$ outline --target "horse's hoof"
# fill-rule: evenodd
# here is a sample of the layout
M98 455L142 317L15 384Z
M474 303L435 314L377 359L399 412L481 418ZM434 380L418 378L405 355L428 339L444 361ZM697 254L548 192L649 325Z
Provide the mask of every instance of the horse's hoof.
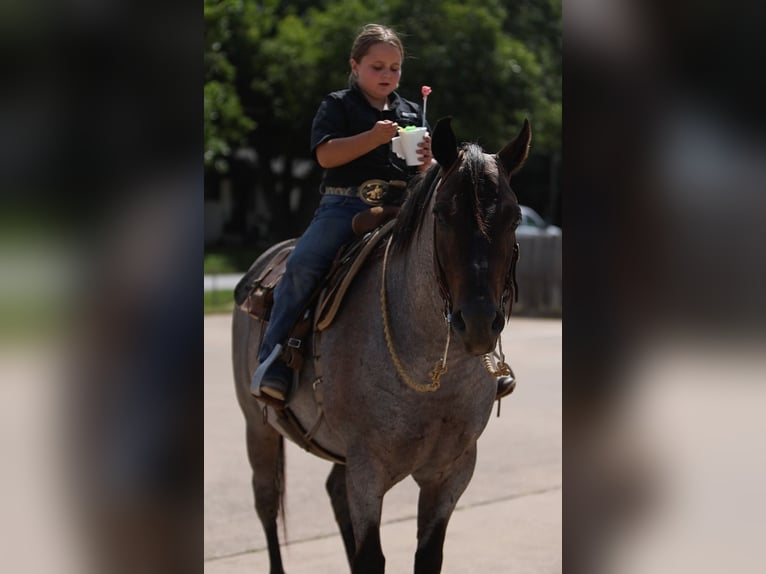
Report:
M506 396L511 394L514 390L516 385L516 381L514 376L510 375L505 375L507 376L502 376L497 379L497 390L496 399L500 399Z

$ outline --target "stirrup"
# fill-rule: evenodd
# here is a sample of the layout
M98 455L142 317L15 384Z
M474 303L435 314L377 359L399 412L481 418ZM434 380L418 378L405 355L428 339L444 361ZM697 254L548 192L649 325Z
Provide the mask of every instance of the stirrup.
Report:
M283 346L280 344L276 344L269 356L262 362L256 370L252 378L250 388L251 394L257 397L261 397L261 391L260 389L263 378L270 365L281 355Z

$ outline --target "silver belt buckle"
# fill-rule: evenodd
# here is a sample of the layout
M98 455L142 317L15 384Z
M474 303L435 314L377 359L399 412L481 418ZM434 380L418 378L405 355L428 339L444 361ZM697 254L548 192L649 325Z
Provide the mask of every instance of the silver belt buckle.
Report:
M389 184L387 181L376 179L368 180L359 185L358 190L358 197L368 205L377 206L382 204L385 192Z

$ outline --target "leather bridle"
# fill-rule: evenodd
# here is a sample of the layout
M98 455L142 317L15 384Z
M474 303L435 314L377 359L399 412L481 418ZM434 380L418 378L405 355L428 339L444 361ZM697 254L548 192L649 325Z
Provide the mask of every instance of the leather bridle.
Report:
M516 275L516 265L520 254L519 243L515 241L510 267L506 275L501 301L500 309L506 320L510 317L512 307L511 294L513 294L513 302L518 302L518 285ZM452 319L452 304L451 295L448 289L444 271L439 258L436 239L436 230L437 226L434 221L433 230L433 254L434 270L439 290L443 303L443 315L449 324ZM448 178L459 163L459 156L449 169L432 184L433 188L429 194L434 199L442 182Z

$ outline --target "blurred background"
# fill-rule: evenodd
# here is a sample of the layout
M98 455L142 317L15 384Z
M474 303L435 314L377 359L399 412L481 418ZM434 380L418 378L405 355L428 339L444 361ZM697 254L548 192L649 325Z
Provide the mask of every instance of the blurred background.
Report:
M363 25L372 21L390 26L398 32L406 48L399 94L419 103L421 85L433 87L427 108L430 125L447 114L454 117L453 128L459 140L478 142L489 152L497 151L517 134L525 117L530 120L533 132L532 150L524 169L514 178L513 187L522 203L541 217L528 219L519 271L526 279L517 310L557 315L561 313L561 237L553 238L549 225L561 227L561 0L511 1L507 0L430 2L334 0L325 2L260 2L236 0L205 0L204 164L205 168L205 267L208 309L230 302L231 279L216 275L241 275L261 252L276 242L302 234L318 205L322 168L311 158L309 140L312 120L324 95L348 87L350 46Z
M764 426L764 207L766 139L761 51L766 4L752 1L568 0L563 16L563 148L558 185L552 157L558 138L545 128L556 123L530 94L543 89L553 105L557 75L541 72L551 18L542 15L540 30L515 29L538 2L468 4L470 13L448 3L402 5L397 17L372 17L368 1L332 13L333 3L317 3L312 11L296 3L232 3L234 14L251 9L271 23L238 31L257 45L250 67L294 74L280 81L301 90L249 91L261 100L304 97L307 105L279 108L310 118L324 92L344 86L348 45L360 20L389 21L402 31L408 51L402 95L416 98L418 85L430 83L429 119L453 113L458 136L493 149L529 114L535 130L532 161L515 186L551 225L565 225L564 272L564 561L566 572L763 572ZM246 100L231 112L236 137L224 137L229 153L212 145L206 107L217 89L204 86L235 81L210 76L216 6L115 0L98 3L5 2L0 9L3 89L0 93L0 427L4 461L0 487L0 555L4 572L202 572L202 405L203 263L223 241L262 248L267 231L252 221L233 225L225 203L241 192L222 182L233 173L235 149L261 162L254 135L270 119L249 115ZM323 47L334 53L315 93L303 93L321 47L301 33L313 19L324 23ZM491 45L495 54L510 54L489 78L477 73L469 86L445 78L490 65L484 51ZM292 157L293 171L279 171L285 160L273 162L271 177L301 177L300 151L289 155L282 142L275 157ZM221 238L212 241L207 202L219 202ZM449 5L468 29L444 21L420 25ZM316 197L314 192L282 195L291 210ZM450 68L437 53L453 50L458 39L463 47ZM495 114L485 126L472 121L481 106ZM300 49L293 53L275 39L294 34ZM266 74L239 75L239 62L227 72L247 82ZM295 186L274 183L275 198ZM221 16L227 30L244 18ZM297 147L309 136L304 128L294 137Z
M0 498L0 571L26 573L157 573L201 571L202 507L202 293L187 287L201 280L203 253L202 83L203 24L201 10L180 9L169 2L11 2L0 6L0 43L3 59L0 98L0 390L0 437L3 459Z
M748 1L723 2L570 0L564 10L564 210L566 214L564 348L564 560L567 572L633 573L763 571L766 561L757 537L766 527L763 486L766 482L766 460L759 445L766 428L763 416L766 328L763 216L766 206L766 144L763 113L764 83L758 46L765 31L764 4Z

